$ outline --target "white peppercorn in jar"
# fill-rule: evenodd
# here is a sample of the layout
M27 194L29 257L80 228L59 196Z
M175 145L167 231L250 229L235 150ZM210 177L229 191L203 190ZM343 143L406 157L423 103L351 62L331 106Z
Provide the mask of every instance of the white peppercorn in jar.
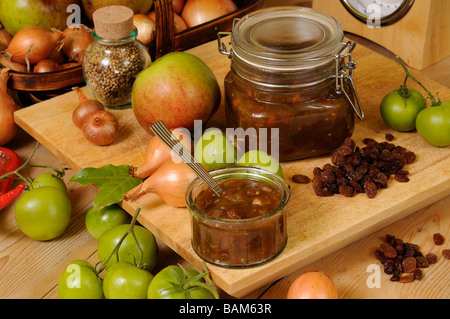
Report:
M248 132L247 140L258 140L257 147L271 154L275 151L279 161L296 160L321 155L332 151L337 148L349 137L353 134L355 112L361 120L364 116L353 82L353 71L357 65L352 59L352 52L356 43L344 42L344 33L341 24L334 18L320 11L308 8L296 7L276 7L258 10L234 21L232 32L218 32L219 51L231 58L231 69L225 78L224 84L226 101L225 108L228 128L239 128ZM223 41L230 34L232 48L228 51ZM244 150L251 150L252 145L248 142ZM272 137L264 143L264 135Z
M102 103L105 107L113 109L121 109L132 107L130 102L132 90L135 79L139 72L148 67L151 63L151 58L145 46L136 39L137 31L133 23L133 12L129 7L113 5L101 8L95 11L93 15L94 29L92 33L93 41L85 51L83 62L83 72L87 86L95 98Z

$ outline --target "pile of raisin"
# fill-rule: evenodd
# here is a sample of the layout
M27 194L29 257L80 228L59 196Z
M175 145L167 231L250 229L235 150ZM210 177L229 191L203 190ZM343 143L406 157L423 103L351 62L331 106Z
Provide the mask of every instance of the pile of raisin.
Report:
M408 164L413 163L416 159L415 153L408 150L401 146L397 146L387 141L381 142L377 142L373 139L367 138L362 141L366 145L362 148L358 147L352 139L347 138L342 146L341 146L332 154L331 158L332 164L327 164L322 168L316 167L313 171L314 176L312 180L313 188L317 196L325 197L340 194L348 197L352 197L359 193L364 193L370 198L374 198L379 189L387 188L389 179L393 176L399 182L409 182L409 172L403 169Z
M418 245L411 243L406 243L401 239L387 233L385 236L386 241L380 245L379 249L375 250L375 256L384 267L384 272L389 275L392 275L390 280L404 283L408 283L417 280L421 280L423 277L422 269L437 262L437 256L432 253L428 253L425 257L421 252ZM435 234L433 237L435 244L440 245L443 243L443 236L440 234ZM446 250L443 251L443 256L448 259L446 256ZM437 236L439 239L439 244L436 240Z

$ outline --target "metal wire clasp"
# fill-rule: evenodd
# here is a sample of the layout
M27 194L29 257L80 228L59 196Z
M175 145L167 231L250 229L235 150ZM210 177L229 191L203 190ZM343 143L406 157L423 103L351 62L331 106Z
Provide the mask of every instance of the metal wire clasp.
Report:
M336 69L335 79L336 83L336 93L340 94L344 93L354 110L360 120L363 120L365 117L359 97L354 84L353 79L354 70L357 64L352 59L352 53L356 45L357 44L350 41L345 43L341 50L335 55ZM345 83L349 84L350 89L352 90L357 103L358 108L356 107L354 102L352 98L345 89ZM348 58L348 62L341 67L341 61L346 58Z
M233 32L218 32L217 36L218 40L218 49L220 53L226 55L230 58L232 57L232 50L228 51L226 46L222 41L222 37L230 35L232 36ZM236 29L235 28L235 24L242 18L235 18L233 21L232 30ZM229 44L231 45L231 41Z

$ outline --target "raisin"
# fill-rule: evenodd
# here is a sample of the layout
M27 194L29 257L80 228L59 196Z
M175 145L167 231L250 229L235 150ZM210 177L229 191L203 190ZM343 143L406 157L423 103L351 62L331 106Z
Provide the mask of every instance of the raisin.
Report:
M425 268L429 267L429 263L426 257L422 256L419 256L415 257L417 263L416 267L419 268Z
M390 133L386 133L385 136L386 140L389 141L393 141L395 137Z
M377 188L376 184L371 181L365 181L364 184L364 189L367 196L367 197L372 198L373 198L376 196L377 192Z
M444 258L449 259L450 259L450 249L446 249L444 250L443 250L442 254Z
M390 234L386 234L385 236L386 242L392 246L395 246L396 244L396 238L395 236Z
M387 274L392 274L394 273L395 263L393 259L387 259L384 264L384 272Z
M444 243L444 239L443 235L439 233L435 233L433 236L433 240L436 245L442 245Z
M416 265L417 263L416 258L412 257L406 257L402 262L402 266L403 272L410 273L411 273L416 269Z
M386 260L386 258L381 250L375 250L374 254L376 259L380 261L380 263L384 264Z
M380 246L381 251L382 251L385 256L385 257L389 258L393 258L397 257L397 252L393 246L387 243L382 243Z
M429 264L433 264L437 262L437 257L436 255L432 253L428 253L426 256L427 261Z
M421 269L415 269L413 273L413 276L415 280L421 280L423 277L423 273Z
M352 197L356 195L356 192L354 188L350 186L341 185L340 187L339 185L339 192L340 194L345 196L346 197Z
M414 281L414 275L412 274L405 274L400 277L399 282L404 283L409 283Z
M292 177L292 181L299 184L308 184L310 182L310 178L307 176L299 174L297 174Z
M405 183L409 182L410 179L405 175L401 174L395 174L395 180L401 183Z

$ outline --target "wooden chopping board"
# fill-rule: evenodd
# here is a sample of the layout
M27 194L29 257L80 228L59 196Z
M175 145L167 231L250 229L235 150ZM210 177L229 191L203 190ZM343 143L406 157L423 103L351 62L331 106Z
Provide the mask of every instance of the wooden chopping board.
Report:
M264 265L245 269L229 269L208 265L215 283L230 295L241 297L258 288L292 272L420 209L450 194L450 148L436 148L423 141L417 133L402 133L390 131L379 116L379 105L383 96L401 84L404 78L403 70L398 64L358 45L354 52L354 59L358 64L355 74L355 82L367 118L362 121L357 120L353 138L358 145L362 145L362 140L368 136L382 142L387 131L395 135L394 143L415 152L418 160L407 168L410 172L410 182L402 184L391 179L388 188L379 192L373 200L362 194L350 199L338 195L328 198L316 197L311 185L299 185L290 181L294 174L305 174L311 177L315 166L321 167L330 161L330 155L282 164L286 180L291 185L292 197L286 208L288 219L288 243L283 252L274 260ZM108 164L118 165L125 164L137 166L143 162L146 145L150 137L138 124L131 110L111 111L119 118L121 134L113 145L102 147L93 145L86 141L81 132L71 123L71 115L79 100L73 91L65 94L20 110L15 113L16 122L26 131L75 170L87 167L98 167ZM150 195L135 203L124 202L123 207L132 215L139 205L142 209L138 220L156 236L193 265L202 267L202 262L191 247L190 215L187 209L174 208L164 203L155 195ZM223 80L230 67L230 60L218 52L216 40L187 51L198 56L207 63L216 75L223 91ZM439 92L443 99L450 99L450 90L424 78L419 79L433 92ZM223 97L219 111L207 126L224 127ZM90 96L88 89L84 88L85 95ZM411 87L417 87L409 82Z

